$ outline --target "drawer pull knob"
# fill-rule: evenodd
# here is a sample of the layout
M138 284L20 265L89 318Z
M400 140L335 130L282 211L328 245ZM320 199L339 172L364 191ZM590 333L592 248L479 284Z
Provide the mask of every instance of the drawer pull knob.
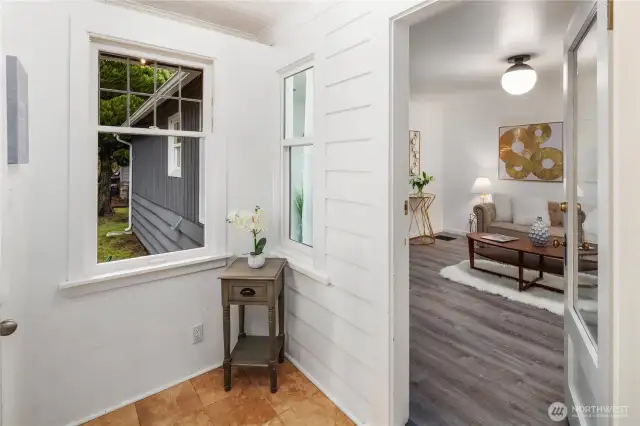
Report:
M254 289L250 288L243 288L240 292L241 295L243 296L250 297L255 295L256 293Z

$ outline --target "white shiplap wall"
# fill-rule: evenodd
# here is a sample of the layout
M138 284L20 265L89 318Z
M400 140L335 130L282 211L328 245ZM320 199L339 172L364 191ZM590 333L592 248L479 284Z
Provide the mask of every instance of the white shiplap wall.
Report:
M405 10L407 3L365 2L347 2L334 3L295 24L276 28L273 33L274 47L281 68L313 53L316 73L316 153L321 156L324 214L324 251L322 255L331 284L325 286L297 272L289 272L287 278L287 350L290 357L347 413L363 425L390 425L390 332L389 321L390 299L390 235L389 212L390 205L389 82L389 18L395 10Z

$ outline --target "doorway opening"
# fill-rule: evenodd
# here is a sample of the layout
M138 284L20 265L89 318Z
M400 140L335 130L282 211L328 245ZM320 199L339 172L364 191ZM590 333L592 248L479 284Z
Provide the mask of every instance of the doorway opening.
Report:
M603 201L597 178L606 172L598 160L601 147L596 134L597 100L595 31L583 33L582 49L574 55L579 71L571 78L576 90L574 122L567 123L564 72L567 31L572 20L587 19L579 2L497 2L428 3L392 20L392 111L394 206L405 205L405 215L394 215L393 370L396 412L402 413L403 390L408 393L410 424L518 423L553 424L548 412L550 405L571 401L566 396L566 305L570 297L590 342L597 342L602 255L597 248L605 225L597 216ZM564 247L568 235L581 245L567 269ZM514 81L512 72L533 70L534 82ZM576 276L575 290L565 292L568 275ZM577 132L580 146L565 140ZM565 189L568 180L576 183L575 191ZM405 377L409 390L399 387ZM408 367L400 366L399 360L409 360ZM587 374L575 368L573 374Z

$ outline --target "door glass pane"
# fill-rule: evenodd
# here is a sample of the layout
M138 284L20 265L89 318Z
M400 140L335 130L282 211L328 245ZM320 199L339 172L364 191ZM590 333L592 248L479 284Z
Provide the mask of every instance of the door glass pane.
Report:
M595 344L597 342L597 333L598 315L597 311L598 287L598 190L597 186L598 176L597 107L597 56L597 40L596 36L597 20L592 25L576 50L575 103L575 144L575 192L578 204L577 239L579 246L578 251L577 276L574 280L574 305Z
M290 239L308 246L313 246L313 230L312 179L312 160L313 146L296 146L289 149L289 193L290 201L289 224Z

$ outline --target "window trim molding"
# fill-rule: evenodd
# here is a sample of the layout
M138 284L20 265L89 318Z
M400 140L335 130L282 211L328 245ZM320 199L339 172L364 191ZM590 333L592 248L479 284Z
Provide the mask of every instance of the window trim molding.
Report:
M137 40L138 34L147 34L139 28L132 32L125 26L112 25L99 19L88 19L80 14L72 14L70 25L70 80L75 84L70 84L69 121L69 178L67 269L65 282L80 282L123 272L169 265L199 258L211 258L226 255L226 227L223 219L226 215L226 139L213 129L213 123L218 121L219 108L213 108L213 89L219 84L213 70L215 59L200 52L191 52L184 46L172 39L151 35L160 42L156 46ZM98 97L97 52L100 47L109 52L128 54L203 69L203 91L202 132L172 132L168 130L136 128L126 130L128 134L154 134L164 136L174 135L203 138L200 142L208 146L203 161L209 166L201 172L204 181L211 181L212 185L203 185L203 192L206 205L202 209L206 214L206 221L211 224L204 229L204 247L194 249L99 264L96 258L97 241L95 209L85 207L97 199L97 187L94 183L95 161L89 160L97 157L97 144L87 144L86 140L95 140L99 131L123 133L123 127L99 126L97 109ZM216 204L213 200L225 200Z
M299 265L299 268L291 268L314 278L322 278L321 282L328 283L329 279L324 271L326 266L325 239L325 181L324 177L325 157L325 145L320 130L322 129L321 100L320 84L314 55L310 54L277 71L280 85L278 93L280 106L277 153L275 157L277 166L276 181L274 185L274 215L281 217L277 225L277 243L272 252L286 255L293 265ZM289 235L289 217L288 156L290 147L300 146L313 145L312 171L313 195L313 243L312 247L290 240ZM313 135L300 138L285 139L285 79L309 68L313 68Z
M167 167L167 172L169 177L182 178L181 169L181 162L179 167L177 164L175 153L176 141L177 136L167 136L167 152L168 156ZM177 122L180 123L180 111L168 117L167 126L168 130L173 130L171 126ZM182 156L182 144L180 143L180 151Z

